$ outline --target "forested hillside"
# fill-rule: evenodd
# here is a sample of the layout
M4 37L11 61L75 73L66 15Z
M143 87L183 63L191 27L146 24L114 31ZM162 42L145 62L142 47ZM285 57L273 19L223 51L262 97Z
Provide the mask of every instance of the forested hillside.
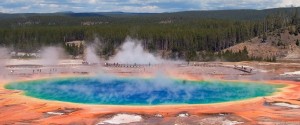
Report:
M213 56L217 56L227 58L234 58L239 55L232 56L232 52L221 53L221 50L225 49L237 44L256 37L266 38L268 33L279 29L292 27L288 30L297 36L300 31L300 25L298 8L277 8L279 9L257 10L223 10L217 11L193 11L170 13L123 13L119 12L103 13L77 13L67 12L44 14L0 14L0 46L8 47L16 51L29 52L33 52L38 51L40 47L51 45L64 45L65 42L76 40L84 40L88 42L93 42L96 37L101 41L102 48L98 51L100 55L108 57L114 54L114 50L119 47L127 36L138 39L143 40L143 44L145 48L152 52L156 52L161 54L167 58L175 58L175 56L189 60L214 60ZM250 57L233 60L232 61L248 60ZM241 53L245 55L246 51Z

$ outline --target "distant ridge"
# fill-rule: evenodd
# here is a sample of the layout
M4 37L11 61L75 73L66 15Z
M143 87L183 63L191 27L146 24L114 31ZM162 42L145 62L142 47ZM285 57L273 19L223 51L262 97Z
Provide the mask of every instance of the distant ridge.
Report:
M76 13L72 11L62 11L60 12L54 12L57 13L66 13L64 14L71 13Z
M66 15L76 17L91 17L104 16L98 13L63 13Z
M58 16L79 17L101 17L105 16L110 17L120 17L145 16L143 17L151 16L151 18L163 17L166 18L192 18L209 19L207 18L216 19L225 19L246 20L256 20L264 18L269 15L274 14L282 13L289 14L294 12L295 8L300 8L298 7L289 7L285 8L274 8L261 10L247 9L224 10L203 10L185 11L175 12L153 13L143 13L121 12L118 11L114 12L81 12L65 11L53 13L4 13L0 13L0 19L17 18L25 18L35 16Z

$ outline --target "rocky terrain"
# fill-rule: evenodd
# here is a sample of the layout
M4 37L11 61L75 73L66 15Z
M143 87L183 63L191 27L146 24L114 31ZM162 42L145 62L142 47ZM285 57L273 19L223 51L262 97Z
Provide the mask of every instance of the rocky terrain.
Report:
M256 37L252 39L236 45L224 50L232 50L233 52L237 52L244 49L244 47L247 47L249 57L253 57L270 58L275 57L280 60L295 60L300 59L300 46L296 45L297 40L300 40L300 35L298 35L290 34L288 30L279 30L277 31L268 33L265 38L267 39L264 42L263 37L264 36L258 37Z

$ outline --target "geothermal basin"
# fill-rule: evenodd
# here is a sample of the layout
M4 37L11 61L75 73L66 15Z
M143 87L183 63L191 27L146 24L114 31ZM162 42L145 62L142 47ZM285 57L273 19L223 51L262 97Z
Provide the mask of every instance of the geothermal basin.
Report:
M115 123L118 121L128 120L137 124L178 124L182 123L193 124L224 124L228 122L232 123L259 124L280 123L284 122L293 123L298 123L300 116L300 92L300 83L296 81L286 80L276 80L277 77L284 79L292 77L256 71L252 74L241 71L228 66L236 64L224 63L220 66L216 65L210 66L205 65L193 66L172 66L168 68L159 65L142 67L109 67L103 66L100 73L97 65L88 65L76 64L38 67L42 72L33 72L37 67L6 67L7 74L2 75L2 80L0 86L0 124L89 124L93 125ZM251 63L242 64L247 65L251 66ZM165 72L157 72L162 69ZM14 70L13 74L8 71ZM260 79L263 75L264 79Z
M81 77L59 78L46 79L11 83L6 85L4 88L14 90L22 90L25 95L41 99L77 103L89 104L112 105L169 105L192 104L208 104L243 100L258 97L269 96L278 91L278 89L285 86L278 84L267 84L254 82L210 81L194 81L164 77L146 78L142 78L122 77L103 75L105 76Z

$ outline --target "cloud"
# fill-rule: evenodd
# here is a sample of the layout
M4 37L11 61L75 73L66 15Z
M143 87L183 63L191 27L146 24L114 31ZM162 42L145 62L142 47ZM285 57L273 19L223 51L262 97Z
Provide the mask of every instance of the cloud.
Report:
M43 13L63 11L86 12L104 12L111 11L134 12L169 12L191 10L209 10L232 9L262 9L280 7L300 6L299 0L238 0L240 1L234 0L179 0L2 0L0 4L0 12L4 12L17 13L23 12L32 13L32 12Z
M298 0L282 0L281 2L277 4L277 7L284 7L297 6L297 7L300 6L300 1Z
M11 9L5 8L0 6L0 14L1 12L4 13L10 13L14 11Z

